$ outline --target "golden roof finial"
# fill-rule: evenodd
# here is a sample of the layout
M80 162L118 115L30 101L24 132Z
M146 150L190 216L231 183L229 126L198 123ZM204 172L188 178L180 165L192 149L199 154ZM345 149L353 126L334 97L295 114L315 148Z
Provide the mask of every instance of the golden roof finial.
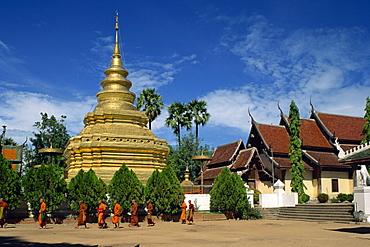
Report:
M115 43L113 54L114 59L115 58L119 58L121 57L119 43L119 37L118 30L119 32L118 17L118 10L116 10L116 16L115 14L116 22L115 28L116 32Z

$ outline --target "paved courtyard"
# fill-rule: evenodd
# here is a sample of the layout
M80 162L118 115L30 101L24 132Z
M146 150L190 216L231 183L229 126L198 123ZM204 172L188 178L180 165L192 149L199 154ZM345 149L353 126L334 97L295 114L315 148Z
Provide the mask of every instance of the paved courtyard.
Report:
M331 247L350 246L370 246L370 226L363 223L361 225L332 223L321 223L297 221L267 220L251 220L247 221L225 220L218 221L196 221L194 225L183 225L177 222L159 222L153 227L147 227L145 223L138 228L130 228L127 224L123 224L121 229L113 229L110 223L108 229L98 229L96 224L89 224L89 229L75 229L73 224L61 225L48 225L47 229L38 229L37 224L8 225L8 227L0 230L0 246L74 246L78 247L89 246L136 246L140 243L140 247L155 246L186 246L190 247L199 246L321 246Z

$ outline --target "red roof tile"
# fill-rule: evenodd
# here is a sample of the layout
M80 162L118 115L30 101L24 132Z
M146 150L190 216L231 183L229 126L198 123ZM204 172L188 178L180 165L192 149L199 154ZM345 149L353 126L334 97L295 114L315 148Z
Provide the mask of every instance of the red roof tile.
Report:
M300 130L301 128L300 138L303 142L304 147L305 146L317 147L326 148L333 148L323 134L313 119L301 119L301 125Z
M279 157L275 157L273 158L275 162L279 164L282 168L290 169L291 168L290 159L288 158ZM307 170L312 170L313 168L303 161L302 161L304 165L304 168Z
M203 180L208 180L215 179L221 172L224 167L218 167L216 168L212 168L206 169L203 173ZM201 178L199 176L199 178L197 180Z
M340 139L349 140L354 140L361 141L364 137L360 135L363 129L364 123L365 125L365 121L362 117L357 117L338 115L316 112L316 113L320 120L329 131L333 135L334 135Z
M218 164L226 162L232 162L233 158L237 155L237 151L240 149L244 149L244 145L242 141L243 140L239 140L234 142L216 147L216 150L215 150L211 160L207 163L207 166Z
M308 154L309 157L314 159L315 161L320 163L320 165L325 166L333 166L350 167L347 165L340 164L338 158L335 154L331 153L324 152L308 151L303 152L307 154Z
M290 139L288 134L284 126L259 124L260 123L256 124L256 125L263 139L269 148L272 143L273 151L273 152L278 153L289 153L289 143Z
M254 154L257 149L253 147L254 148L245 149L239 152L239 153L235 161L232 165L232 168L238 168L245 167L248 165Z

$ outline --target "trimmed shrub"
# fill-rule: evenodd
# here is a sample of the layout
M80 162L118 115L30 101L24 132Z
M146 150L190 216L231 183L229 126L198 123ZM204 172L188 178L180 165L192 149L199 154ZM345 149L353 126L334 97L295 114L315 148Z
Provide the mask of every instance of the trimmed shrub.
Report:
M210 193L210 207L219 211L224 212L227 218L246 218L248 208L250 207L244 185L243 181L235 174L231 173L230 169L226 166L216 178L213 187Z
M328 197L329 198L327 194L323 193L320 193L318 196L318 200L320 203L324 203L328 201Z
M354 198L353 194L347 194L347 200L348 202L352 202Z
M302 202L305 203L309 201L310 200L310 196L306 194L303 194L301 197Z
M337 199L341 202L347 201L348 199L348 198L347 194L341 193L340 192L337 196Z
M329 201L332 203L340 203L341 201L337 198L333 198Z
M254 220L257 219L261 219L262 217L262 216L259 210L255 208L249 207L248 208L246 214L246 219L250 219Z

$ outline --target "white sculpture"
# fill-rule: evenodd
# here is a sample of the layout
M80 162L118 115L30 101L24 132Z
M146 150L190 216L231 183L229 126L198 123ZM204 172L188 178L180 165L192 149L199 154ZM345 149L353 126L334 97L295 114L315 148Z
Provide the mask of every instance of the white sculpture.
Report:
M338 151L339 151L338 156L340 158L342 158L345 154L344 150L340 147L338 140L338 138L336 138L335 141L335 146Z
M369 186L370 184L370 176L367 169L366 165L360 165L361 169L360 170L360 176L361 174L359 181L359 186Z

